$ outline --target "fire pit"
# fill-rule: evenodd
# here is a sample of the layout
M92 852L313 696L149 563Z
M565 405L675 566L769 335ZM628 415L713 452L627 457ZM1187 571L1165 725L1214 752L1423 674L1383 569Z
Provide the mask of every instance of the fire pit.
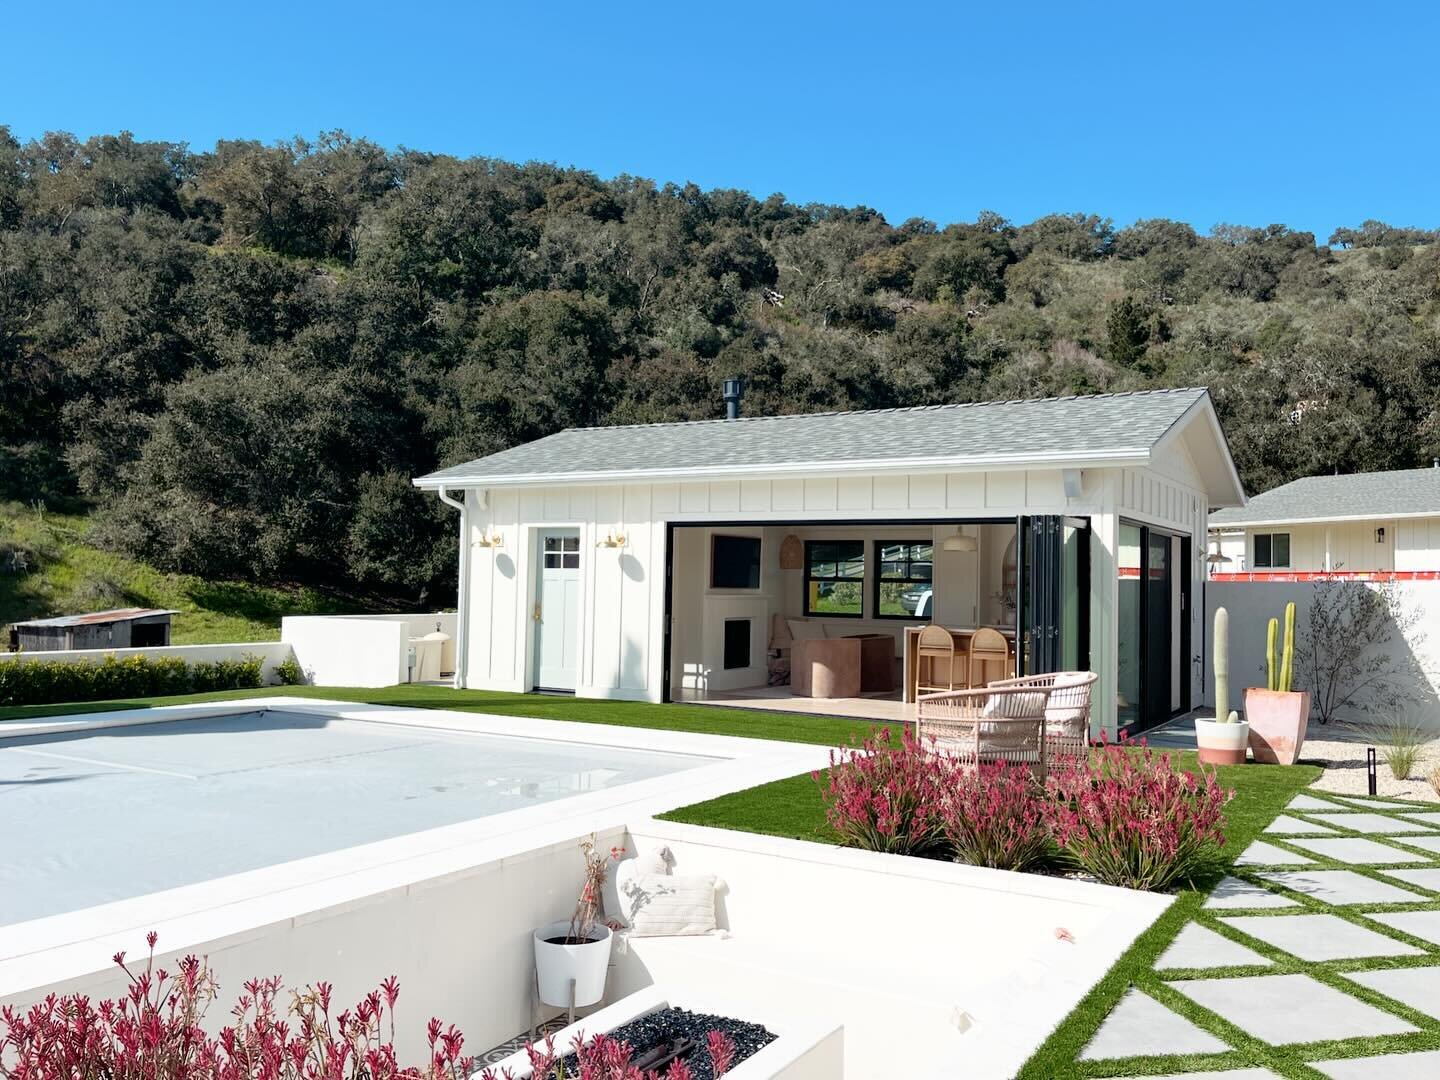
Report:
M694 1012L678 1007L669 1006L643 1014L607 1032L610 1038L627 1043L632 1049L631 1064L647 1072L652 1070L663 1074L673 1059L683 1059L697 1080L714 1080L706 1039L709 1032L719 1030L729 1036L735 1048L733 1067L776 1040L777 1036L761 1025L722 1016ZM564 1058L565 1076L578 1075L578 1063L573 1053Z

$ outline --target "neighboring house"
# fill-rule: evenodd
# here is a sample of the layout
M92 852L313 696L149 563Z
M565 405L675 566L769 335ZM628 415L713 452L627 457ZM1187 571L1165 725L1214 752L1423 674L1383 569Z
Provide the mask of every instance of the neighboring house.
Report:
M570 430L415 480L461 511L456 685L509 691L556 690L592 697L658 701L707 699L767 683L772 626L783 622L825 637L889 634L900 656L907 624L997 625L1017 637L1021 671L1091 668L1100 674L1093 703L1096 728L1155 724L1200 700L1205 524L1211 508L1241 505L1245 497L1207 390L1178 389L1113 395Z
M1209 516L1213 581L1305 581L1319 575L1364 577L1373 580L1440 579L1440 463L1430 468L1302 478L1251 498L1245 507L1220 509Z

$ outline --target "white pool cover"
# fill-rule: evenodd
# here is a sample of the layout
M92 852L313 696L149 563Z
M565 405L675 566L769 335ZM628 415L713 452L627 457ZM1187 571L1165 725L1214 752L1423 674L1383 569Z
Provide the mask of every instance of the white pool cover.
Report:
M627 784L709 764L713 758L503 736L440 731L388 721L355 720L317 714L263 711L0 740L0 926L51 915Z

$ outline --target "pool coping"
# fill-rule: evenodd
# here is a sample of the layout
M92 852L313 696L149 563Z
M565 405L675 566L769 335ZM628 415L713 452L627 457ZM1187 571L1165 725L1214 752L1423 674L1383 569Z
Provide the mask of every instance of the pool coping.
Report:
M421 831L77 910L0 926L0 998L90 974L118 949L133 950L146 929L160 932L168 951L261 933L278 922L303 922L307 916L474 872L495 861L570 842L580 833L621 828L628 821L827 766L829 750L821 746L535 718L277 696L81 715L7 724L0 732L0 747L6 739L248 713L268 708L348 719L398 723L442 731L530 738L600 747L712 757L714 763L591 793Z

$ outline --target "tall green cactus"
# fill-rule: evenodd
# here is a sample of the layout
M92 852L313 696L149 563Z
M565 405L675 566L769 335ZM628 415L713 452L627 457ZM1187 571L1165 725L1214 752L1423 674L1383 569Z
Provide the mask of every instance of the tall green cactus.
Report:
M1285 613L1283 651L1277 689L1283 692L1291 692L1293 683L1293 670L1296 606L1293 601L1286 605Z
M1274 618L1269 619L1267 631L1267 686L1270 691L1291 692L1293 684L1293 671L1296 607L1294 601L1286 604L1284 616L1284 634L1279 661L1277 666L1277 645L1279 641L1279 620Z
M1215 694L1216 720L1223 722L1228 721L1233 714L1229 711L1229 689L1228 611L1223 607L1217 607L1214 618L1213 651L1213 665L1215 681Z
M1268 620L1266 665L1267 669L1267 690L1274 691L1278 689L1278 676L1276 660L1276 650L1279 624L1277 619L1272 618Z

